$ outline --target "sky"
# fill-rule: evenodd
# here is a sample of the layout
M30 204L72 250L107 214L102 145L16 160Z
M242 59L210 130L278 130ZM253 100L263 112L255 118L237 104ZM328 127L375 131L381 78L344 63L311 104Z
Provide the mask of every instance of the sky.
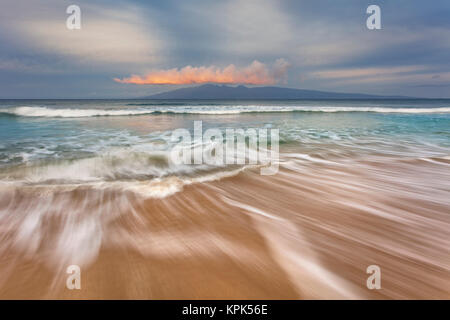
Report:
M209 83L256 86L270 85L313 90L436 98L450 98L450 0L421 1L417 0L213 0L157 1L131 0L127 1L85 0L0 0L0 98L135 98L187 86ZM369 5L378 5L381 10L381 30L369 30L365 24L369 15L365 12ZM78 5L81 10L81 29L70 30L66 26L67 15L66 10L69 5Z

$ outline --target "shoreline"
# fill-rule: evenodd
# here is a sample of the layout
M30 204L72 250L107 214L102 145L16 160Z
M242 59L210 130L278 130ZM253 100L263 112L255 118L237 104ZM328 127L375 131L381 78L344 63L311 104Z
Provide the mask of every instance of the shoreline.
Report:
M377 167L371 163L371 170L364 171L357 167L342 168L327 164L315 164L306 168L292 163L273 176L261 176L251 170L217 181L185 186L182 191L162 199L141 199L129 193L103 194L98 205L102 210L99 229L92 229L102 234L97 252L92 248L93 238L84 238L85 248L93 251L81 267L81 290L65 289L66 273L62 264L76 264L69 252L59 260L52 249L58 241L58 227L54 229L56 238L41 239L41 245L29 256L12 248L2 254L0 265L0 299L51 299L449 299L449 277L450 263L444 253L449 244L450 217L446 211L444 163L403 163ZM366 289L366 267L375 264L382 269L382 290ZM70 203L83 203L88 197L81 192ZM390 181L387 174L393 172L402 180ZM119 212L131 204L130 211Z

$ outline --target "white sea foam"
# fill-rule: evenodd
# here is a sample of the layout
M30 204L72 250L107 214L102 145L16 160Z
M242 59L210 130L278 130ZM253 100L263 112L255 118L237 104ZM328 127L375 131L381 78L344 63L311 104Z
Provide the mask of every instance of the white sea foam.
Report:
M154 150L138 151L128 148L113 150L92 157L68 160L58 160L30 163L26 165L15 166L1 172L0 177L1 186L7 190L11 188L24 188L37 190L44 193L58 191L70 191L76 188L86 188L128 191L150 198L164 198L182 190L185 185L212 181L235 175L248 167L253 167L257 165L235 165L228 167L224 165L214 165L200 164L194 165L176 164L171 161L170 151L158 151Z
M413 108L403 107L399 108L385 107L354 107L332 106L262 106L258 105L230 106L222 105L224 106L184 106L176 107L170 106L166 107L156 106L149 109L90 109L62 108L34 107L24 106L1 110L4 113L25 117L75 118L109 116L128 116L145 115L159 113L192 114L217 115L228 115L246 113L307 112L323 112L327 113L342 112L362 112L385 113L427 114L438 113L450 113L450 107L424 108Z
M118 116L135 115L148 114L153 112L150 110L124 109L113 110L93 109L62 109L43 107L31 107L23 106L5 110L3 112L19 116L28 117L51 117L72 118L85 117L108 116Z

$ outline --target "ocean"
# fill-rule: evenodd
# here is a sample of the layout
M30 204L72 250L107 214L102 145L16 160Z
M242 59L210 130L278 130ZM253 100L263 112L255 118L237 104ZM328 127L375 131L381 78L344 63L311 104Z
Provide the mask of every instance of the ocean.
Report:
M306 150L305 154L320 153L324 157L331 157L333 152L352 151L361 155L382 153L402 157L420 157L447 156L449 146L450 100L380 100L360 101L356 100L314 101L254 101L110 100L1 100L0 105L0 163L3 173L25 164L27 168L53 165L61 167L86 162L86 172L77 172L77 179L86 181L109 180L116 175L126 179L147 179L154 176L162 176L176 172L152 169L145 163L138 163L146 156L150 158L170 150L171 146L167 138L173 130L181 128L192 130L194 121L202 120L204 128L276 128L280 130L281 143ZM108 161L121 158L121 154L126 156L122 164L130 169L105 164L105 172L89 173L88 161ZM72 177L59 173L60 182L71 182ZM129 170L136 169L136 176L132 172L121 174L121 169ZM37 181L45 181L46 176L36 177ZM14 180L10 173L9 179Z
M0 255L15 257L15 261L33 261L54 278L63 273L67 264L76 264L94 270L104 270L101 260L114 261L122 259L121 250L125 248L151 260L160 273L170 276L170 261L188 261L188 276L178 280L197 288L190 291L167 280L164 289L131 290L129 297L192 297L193 292L200 292L198 297L241 297L404 298L448 298L450 264L448 258L450 237L450 100L397 100L302 100L274 101L162 100L0 100ZM186 129L192 133L195 121L202 121L203 129L279 129L279 173L262 177L255 166L248 163L234 164L173 164L168 157L176 144L171 137L176 129ZM371 264L379 264L386 269L383 292L369 291L358 283L365 283L365 268ZM237 296L218 289L223 284L214 277L221 273L218 261L229 264L229 273L244 282ZM32 297L64 297L53 281L43 281L43 286ZM265 288L252 286L247 272L257 272L257 280L272 277ZM189 276L210 274L211 286L190 283ZM25 292L10 293L7 281L0 293L8 297L23 297ZM100 286L97 292L82 297L110 297ZM117 249L115 258L106 258L101 252ZM22 271L11 268L4 272L20 277ZM189 265L192 257L199 259L198 270ZM27 275L35 275L36 269L28 269Z

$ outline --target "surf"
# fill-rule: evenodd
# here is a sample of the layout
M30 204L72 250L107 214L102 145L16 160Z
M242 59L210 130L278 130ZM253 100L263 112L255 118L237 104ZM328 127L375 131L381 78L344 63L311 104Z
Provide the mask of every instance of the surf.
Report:
M380 113L417 114L446 114L450 113L450 107L415 108L411 107L356 107L334 106L261 106L257 105L253 106L229 106L225 105L219 106L154 106L147 108L130 109L126 108L104 109L58 108L31 106L24 106L2 109L0 113L5 116L31 117L52 118L77 118L119 116L134 116L166 114L230 115L246 113L278 113L301 112L316 113L314 112L327 113L336 113L357 112Z

